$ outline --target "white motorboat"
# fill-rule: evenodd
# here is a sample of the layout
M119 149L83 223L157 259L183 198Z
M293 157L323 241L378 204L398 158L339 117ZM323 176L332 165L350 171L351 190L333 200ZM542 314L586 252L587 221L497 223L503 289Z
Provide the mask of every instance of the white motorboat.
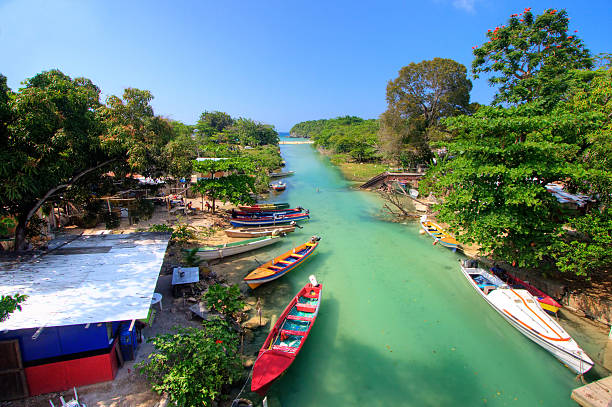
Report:
M513 326L528 338L545 349L574 372L582 374L588 371L595 364L562 327L548 314L542 309L538 302L526 289L513 289L496 276L481 268L473 261L469 260L461 263L461 270L474 289L500 314Z

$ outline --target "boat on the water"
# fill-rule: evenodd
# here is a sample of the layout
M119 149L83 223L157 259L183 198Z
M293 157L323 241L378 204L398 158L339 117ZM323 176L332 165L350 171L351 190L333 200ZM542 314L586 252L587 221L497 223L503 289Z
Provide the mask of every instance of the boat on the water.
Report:
M421 226L425 232L431 236L434 240L434 245L439 243L443 246L448 248L454 251L458 248L459 242L441 227L437 224L427 219L427 215L423 215L420 219Z
M471 285L485 300L489 305L525 336L549 352L573 371L579 374L584 374L593 366L593 362L589 357L560 325L548 314L542 309L538 302L526 289L514 289L498 277L479 267L475 261L468 260L461 263L461 271Z
M498 267L494 267L490 270L513 288L525 289L539 302L541 307L546 311L556 314L562 305L547 294L527 282L522 280L510 273Z
M264 204L246 205L238 206L240 210L248 212L252 211L271 210L276 210L285 209L290 207L290 203L266 203Z
M276 243L280 240L281 236L266 236L241 241L199 248L195 254L200 258L206 260L218 259L250 251Z
M299 213L278 214L274 214L270 216L258 216L252 217L248 216L235 218L230 220L230 224L235 227L250 226L264 226L288 224L289 223L309 219L309 212L297 212Z
M305 209L301 207L293 208L271 210L247 211L241 211L231 210L231 218L241 218L270 217L275 215L288 214L293 214L303 212L309 213L309 210Z
M294 171L288 171L284 172L280 172L270 173L269 176L271 178L279 178L294 175Z
M264 227L246 228L237 228L227 229L223 232L229 237L252 237L273 236L280 235L292 232L295 230L295 225L281 225Z
M269 187L275 191L280 192L280 191L284 191L286 188L287 184L282 182L279 182L275 184L270 184Z
M253 373L251 385L251 390L258 393L263 397L275 380L287 370L301 350L313 326L318 314L321 302L322 285L317 282L315 276L310 275L310 282L303 287L287 306L268 335L260 351L253 367Z
M253 289L262 284L272 281L281 277L305 262L311 256L318 245L320 240L319 236L313 236L309 241L299 246L280 255L260 266L248 274L243 280Z

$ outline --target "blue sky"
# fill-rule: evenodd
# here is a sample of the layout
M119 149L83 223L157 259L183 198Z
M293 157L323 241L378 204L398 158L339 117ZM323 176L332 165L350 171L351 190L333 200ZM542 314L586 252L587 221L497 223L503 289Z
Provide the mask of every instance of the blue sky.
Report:
M106 95L120 95L126 87L149 89L155 97L152 103L157 114L190 124L195 123L203 110L220 110L237 117L247 117L274 125L280 131L287 131L296 122L347 115L375 118L386 109L385 90L387 81L396 77L399 69L407 64L437 57L451 58L470 67L472 46L484 43L486 30L505 23L510 15L531 6L536 14L549 7L566 8L571 18L571 30L576 29L593 53L612 52L612 4L609 0L569 1L438 0L402 1L319 1L279 0L207 1L122 1L0 0L0 72L8 77L10 87L16 91L23 80L45 70L56 68L71 76L83 76L92 79ZM473 82L472 101L488 104L494 92L482 78Z

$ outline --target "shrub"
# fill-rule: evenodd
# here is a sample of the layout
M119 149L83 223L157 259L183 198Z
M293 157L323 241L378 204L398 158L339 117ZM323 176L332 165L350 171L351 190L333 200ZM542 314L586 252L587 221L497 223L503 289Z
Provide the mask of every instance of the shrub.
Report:
M209 406L220 394L223 386L233 383L240 378L242 371L239 353L239 342L238 335L230 329L229 323L223 320L217 319L203 322L204 329L190 328L179 328L175 334L159 335L148 340L154 345L156 351L150 355L147 360L140 363L136 366L152 385L152 389L160 394L166 392L174 403L180 406L191 407Z
M165 224L152 224L148 229L149 232L170 232L170 233L174 232L174 229L172 227Z
M120 219L119 215L115 212L104 212L103 215L103 220L105 223L106 229L113 229L119 227L120 223Z
M210 286L207 292L202 296L209 309L214 310L227 316L232 316L243 309L245 304L237 284L227 287L219 284L215 284Z

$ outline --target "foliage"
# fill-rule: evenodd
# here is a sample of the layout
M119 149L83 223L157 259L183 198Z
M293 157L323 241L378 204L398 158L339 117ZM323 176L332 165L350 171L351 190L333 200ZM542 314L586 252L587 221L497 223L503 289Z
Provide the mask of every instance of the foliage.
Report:
M552 246L552 252L555 259L557 268L562 272L566 272L581 276L588 276L598 272L607 272L612 264L612 211L609 207L584 216L572 219L567 223L572 232L568 233L566 229L561 229L558 234L558 238L554 242Z
M152 224L148 229L149 232L167 232L171 233L174 232L174 228L171 226L164 224Z
M20 304L26 300L28 296L17 294L12 296L8 295L4 295L0 296L0 322L4 321L8 318L10 314L16 310L22 311L20 310L22 309Z
M277 133L273 126L254 121L250 119L242 118L238 118L234 123L227 131L226 137L231 141L236 142L244 146L257 146L270 144L277 145L279 140Z
M12 230L14 230L14 229L17 224L15 220L13 218L9 217L5 217L0 219L0 237L5 236L9 236Z
M296 137L300 137L309 138L321 133L326 126L327 120L325 119L319 119L321 120L316 120L301 122L293 126L290 131L291 136Z
M569 19L565 10L546 9L542 15L534 15L529 7L521 14L512 14L507 23L487 32L488 41L480 47L473 47L474 60L471 67L476 79L482 74L490 74L489 83L499 87L494 103L515 103L531 101L541 97L544 103L554 103L568 89L564 74L572 69L592 68L592 62L589 51L585 48L583 42L577 36L575 32L568 36Z
M210 138L216 133L220 133L234 124L234 119L227 113L216 111L211 112L205 111L200 117L195 127L197 133L205 138Z
M198 254L198 248L193 248L191 249L186 249L183 254L183 261L187 266L191 267L195 267L202 263L203 259L200 259L197 254Z
M102 215L103 220L105 224L106 229L114 229L119 227L120 225L120 219L119 215L115 212L111 212L105 211Z
M467 78L467 69L461 64L450 59L434 58L433 60L409 64L401 69L397 78L387 84L387 98L388 108L381 116L381 129L379 134L382 148L387 158L397 161L411 161L410 156L416 156L420 162L427 162L431 156L429 144L432 140L448 139L449 134L440 123L441 118L470 113L469 94L473 84Z
M609 107L612 83L609 69L594 72L574 71L566 73L572 87L559 100L552 110L538 100L510 107L482 107L472 116L462 116L445 120L448 127L457 134L457 139L447 145L450 159L439 163L429 171L425 180L420 185L422 193L433 192L444 201L438 207L440 220L449 223L462 242L479 244L483 252L521 266L542 267L556 265L563 271L571 271L584 276L610 267L608 251L605 245L609 238L609 214L603 208L609 207L612 176L609 157L612 153ZM584 218L563 210L557 200L544 187L552 181L563 182L569 192L582 192L598 198L603 209L597 209ZM576 267L567 264L570 258L577 261Z
M219 284L213 284L209 288L203 296L203 298L209 309L214 310L220 313L228 316L232 316L241 311L245 305L238 285L236 284L229 287Z
M193 171L193 162L198 156L198 144L196 140L191 137L191 135L184 135L182 134L175 137L164 146L163 153L166 164L168 174L177 179L183 178L189 180Z
M366 162L378 160L377 151L377 134L379 127L378 121L373 119L367 120L358 117L348 116L326 120L321 120L298 123L292 128L292 132L306 132L308 136L314 140L316 145L332 150L335 153L347 153L347 156L358 162Z
M149 227L146 231L153 232L166 232L171 233L172 242L178 243L180 244L188 242L190 240L194 239L196 235L196 231L194 227L184 223L179 219L175 226L171 226L164 224L154 224Z
M152 389L160 394L165 392L173 402L180 406L189 407L210 406L220 394L223 386L233 383L240 379L242 368L239 355L239 342L237 334L233 332L226 321L217 319L203 322L203 329L191 328L178 328L175 334L159 335L148 340L154 345L156 351L148 356L148 360L140 363L136 366L152 385Z
M220 199L231 202L235 204L255 202L250 194L255 192L254 177L248 174L254 173L253 164L244 158L236 157L218 160L210 160L194 162L194 169L208 177L198 179L197 183L193 186L193 190L212 199L212 211L215 212L216 207L215 202ZM220 176L214 174L225 173Z
M46 229L48 223L45 219L41 218L37 215L34 215L29 221L25 231L25 236L29 239L44 234L43 230Z

